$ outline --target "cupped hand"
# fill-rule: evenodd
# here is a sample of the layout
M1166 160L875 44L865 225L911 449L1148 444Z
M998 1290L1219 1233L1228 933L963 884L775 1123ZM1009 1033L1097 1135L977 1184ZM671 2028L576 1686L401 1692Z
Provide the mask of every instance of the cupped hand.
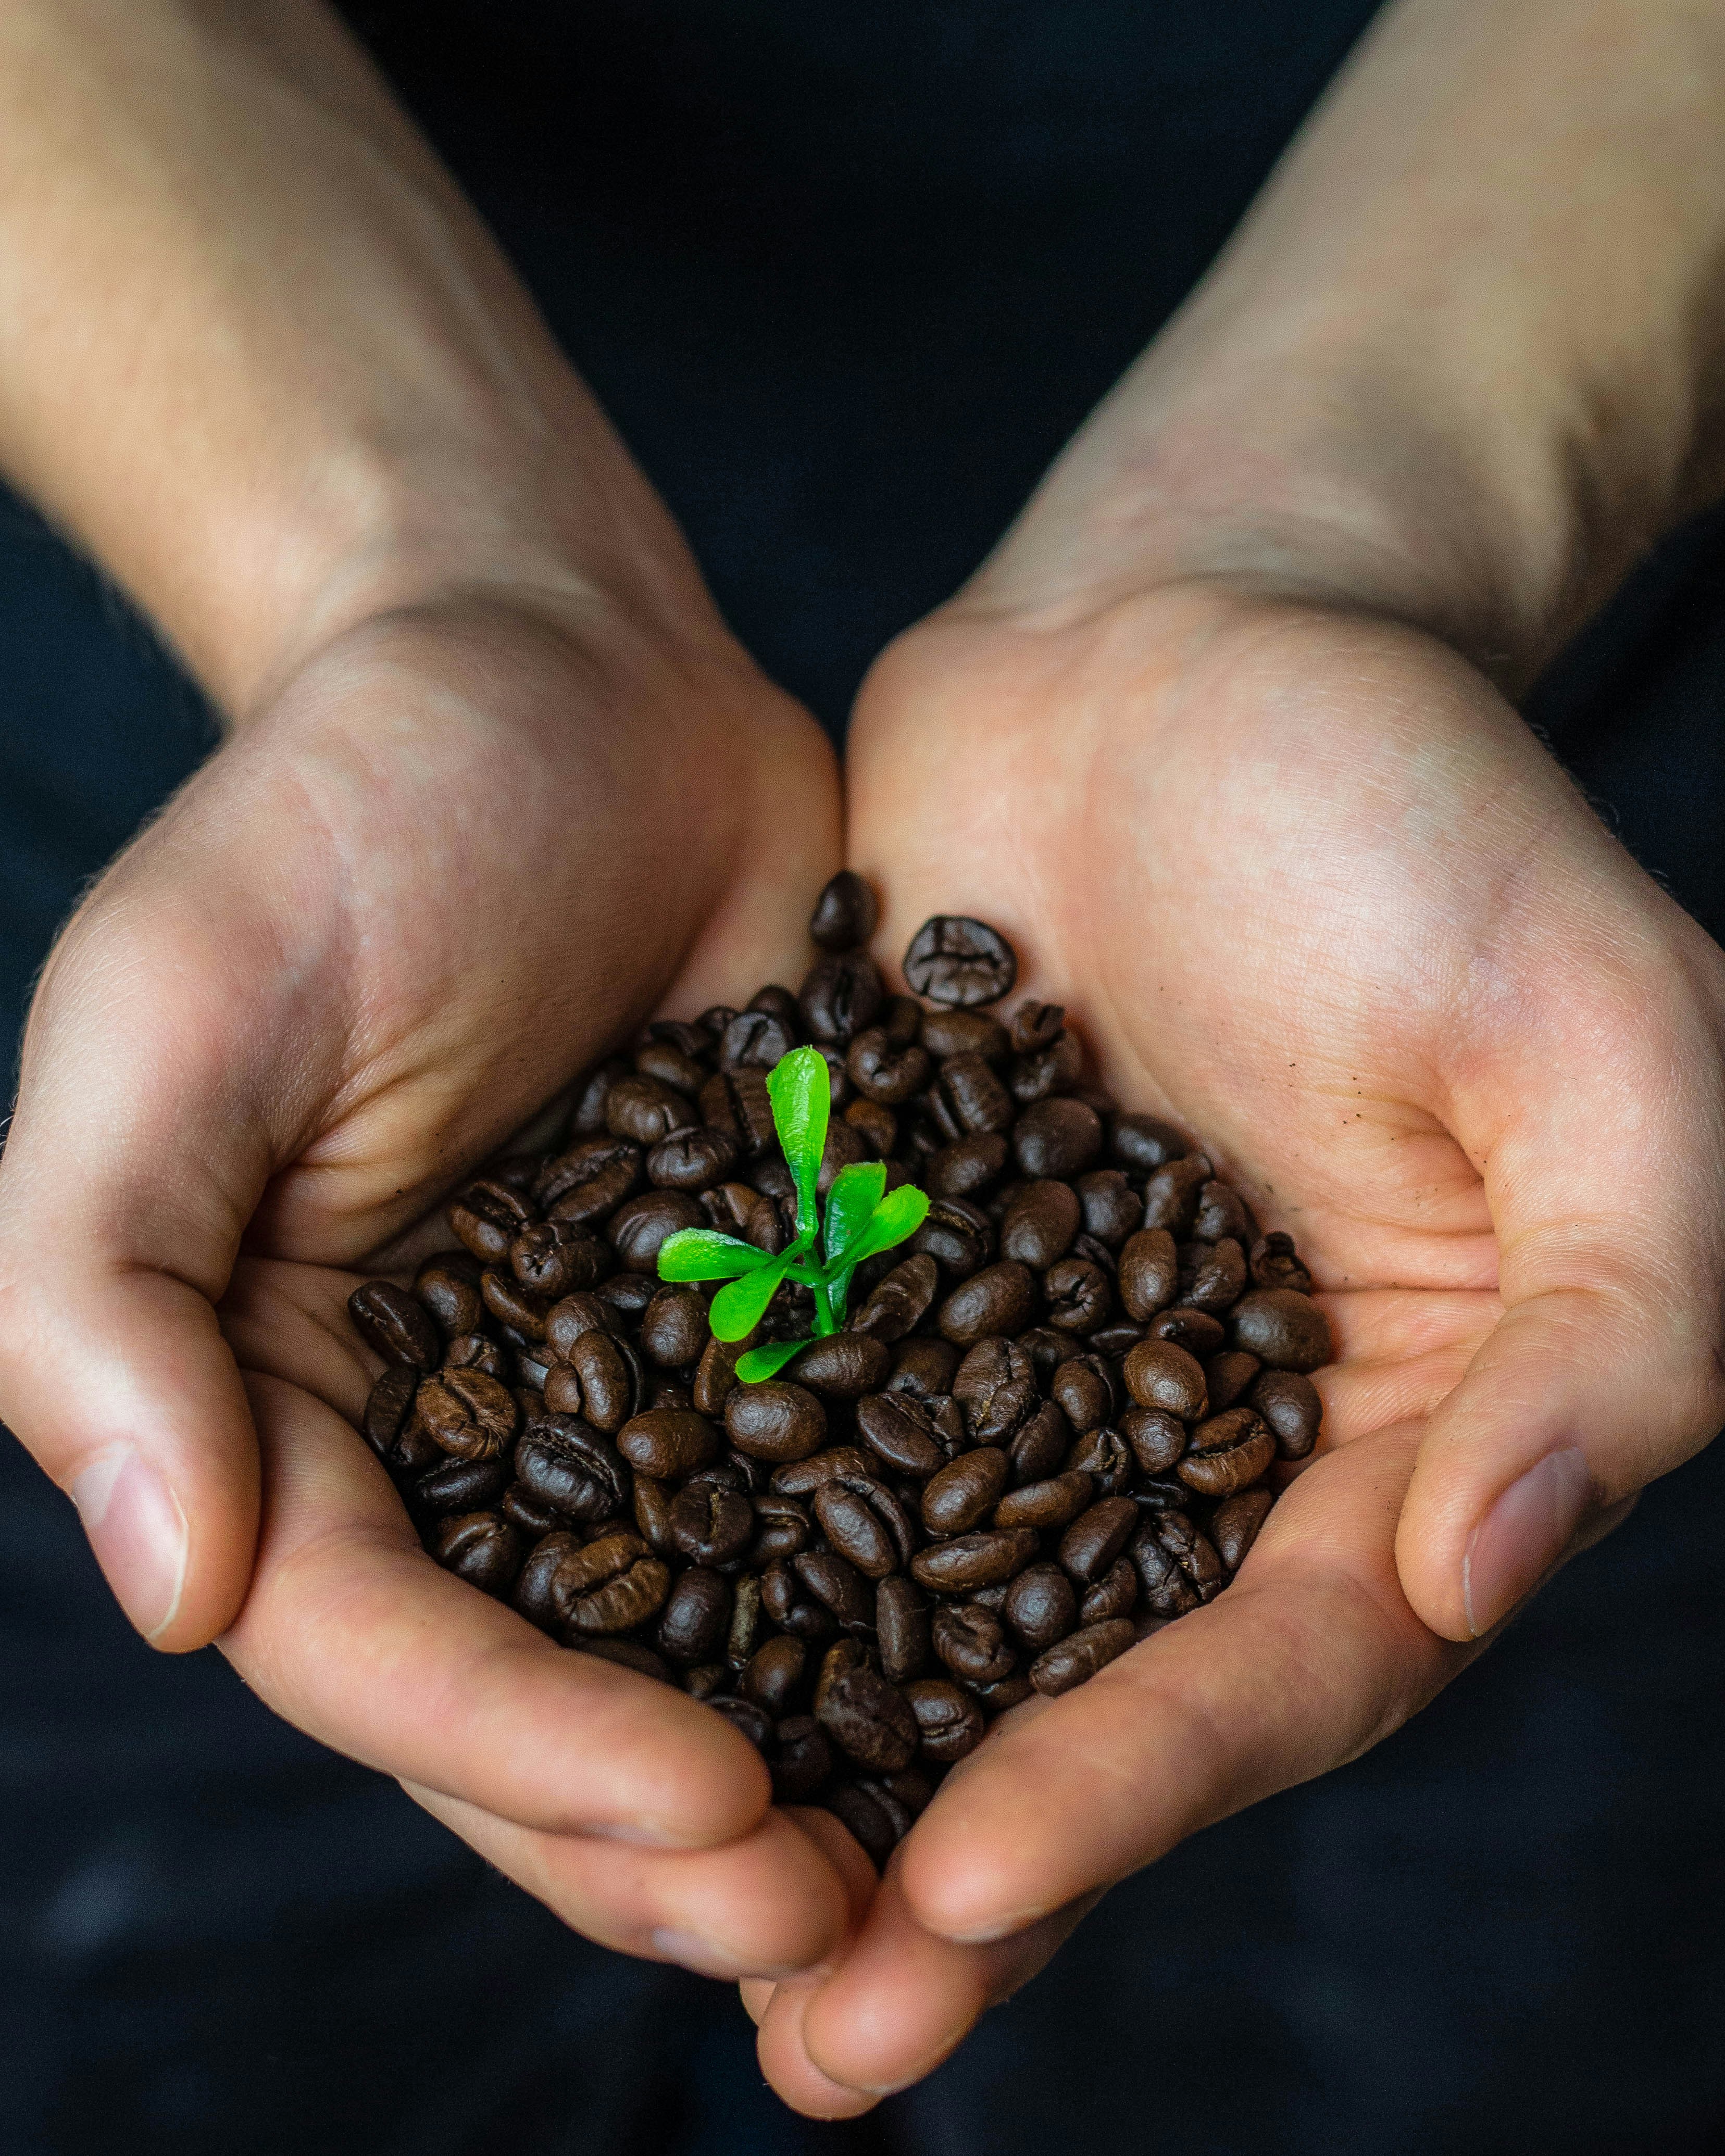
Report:
M987 2005L1038 1969L1096 1892L1243 1804L1355 1757L1418 1710L1554 1567L1616 1522L1644 1484L1697 1450L1725 1416L1719 1316L1725 1276L1725 957L1628 858L1496 690L1447 648L1395 623L1190 582L1042 623L988 611L984 585L887 652L863 692L849 751L852 860L886 895L882 947L897 952L927 913L970 912L998 924L1021 953L1020 991L1069 1004L1111 1091L1188 1130L1270 1226L1293 1231L1334 1327L1337 1361L1320 1376L1326 1435L1224 1596L1141 1644L1076 1692L1017 1709L948 1779L896 1855L871 1911L835 1973L747 1987L765 2068L788 2101L824 2115L856 2111L937 2063Z
M808 898L835 865L839 816L831 755L810 720L756 675L713 624L676 640L628 619L500 593L372 619L315 657L191 782L89 895L49 959L27 1031L18 1108L0 1173L0 1414L75 1502L110 1583L139 1630L170 1650L221 1642L259 1696L310 1732L398 1777L485 1853L597 1938L723 1973L804 1966L845 1920L839 1880L806 1835L771 1811L761 1762L729 1726L670 1689L552 1645L512 1612L444 1574L419 1549L398 1499L352 1428L372 1374L342 1306L367 1266L664 999L690 1009L779 971L800 948Z

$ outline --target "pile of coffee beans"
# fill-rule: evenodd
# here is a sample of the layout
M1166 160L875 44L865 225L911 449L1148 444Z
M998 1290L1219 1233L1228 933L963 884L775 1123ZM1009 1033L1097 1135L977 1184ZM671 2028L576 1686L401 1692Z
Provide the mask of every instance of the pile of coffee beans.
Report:
M1239 1569L1273 1502L1271 1471L1312 1450L1321 1414L1309 1373L1330 1357L1330 1332L1289 1236L1257 1234L1244 1203L1178 1131L1098 1092L1061 1007L1028 1001L997 1017L1018 971L1011 947L979 921L937 916L909 946L903 971L917 997L891 994L866 950L876 912L868 886L846 871L823 891L810 927L821 953L798 992L768 985L746 1006L653 1025L631 1055L606 1060L580 1086L564 1139L550 1155L507 1158L456 1195L448 1214L455 1245L423 1264L411 1287L372 1281L349 1304L360 1332L385 1360L363 1423L434 1558L567 1645L680 1686L726 1715L764 1753L778 1799L829 1807L879 1861L1000 1711L1080 1684L1150 1632L1214 1598ZM859 1268L847 1329L810 1345L773 1381L747 1386L706 1322L711 1288L659 1282L658 1249L674 1230L711 1224L776 1253L795 1235L795 1194L769 1115L767 1074L804 1042L829 1063L833 1111L819 1187L850 1163L877 1158L933 1200L915 1238ZM754 1337L793 1339L809 1331L807 1290L785 1288Z

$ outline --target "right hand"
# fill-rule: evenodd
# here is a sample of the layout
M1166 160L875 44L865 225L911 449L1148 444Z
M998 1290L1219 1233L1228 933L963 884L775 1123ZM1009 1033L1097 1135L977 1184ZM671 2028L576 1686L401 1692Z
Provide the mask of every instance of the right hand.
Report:
M0 1414L76 1504L111 1585L138 1630L164 1650L220 1645L264 1702L313 1735L390 1774L579 1928L609 1943L726 1975L803 1967L828 1950L846 1919L840 1876L770 1800L762 1763L737 1732L677 1692L552 1645L506 1608L459 1584L421 1553L400 1503L351 1424L374 1372L341 1307L352 1285L467 1173L660 1004L688 1012L793 964L809 897L837 865L839 813L833 757L810 719L763 680L713 623L680 638L521 593L413 608L362 623L314 656L121 855L79 909L49 958L27 1028L18 1107L0 1171Z

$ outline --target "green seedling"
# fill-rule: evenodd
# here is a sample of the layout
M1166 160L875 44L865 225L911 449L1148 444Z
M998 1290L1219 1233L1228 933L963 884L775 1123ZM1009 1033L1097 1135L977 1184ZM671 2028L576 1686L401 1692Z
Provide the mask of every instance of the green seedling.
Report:
M850 1281L858 1265L912 1235L927 1216L930 1201L925 1191L909 1184L886 1193L886 1168L880 1163L850 1163L839 1171L829 1188L823 1219L816 1188L828 1131L830 1102L829 1065L817 1050L804 1046L782 1057L767 1082L773 1120L798 1194L797 1237L781 1255L769 1255L741 1240L714 1230L685 1229L668 1236L659 1250L658 1273L666 1282L726 1281L710 1307L712 1335L727 1343L744 1338L760 1323L780 1286L788 1281L807 1286L814 1298L814 1332L807 1337L757 1346L738 1359L736 1375L751 1384L769 1378L813 1341L838 1332L845 1323Z

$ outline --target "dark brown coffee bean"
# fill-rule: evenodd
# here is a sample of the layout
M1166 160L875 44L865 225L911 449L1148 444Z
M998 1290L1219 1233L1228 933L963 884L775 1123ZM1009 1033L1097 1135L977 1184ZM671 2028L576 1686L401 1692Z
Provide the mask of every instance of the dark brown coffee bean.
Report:
M872 1669L864 1665L845 1671L828 1688L816 1711L822 1727L843 1752L865 1767L888 1772L908 1765L917 1750L919 1731L914 1714L902 1695Z
M1094 1332L1111 1315L1114 1292L1107 1273L1101 1265L1076 1254L1049 1267L1041 1278L1048 1324L1081 1337Z
M437 1329L426 1309L407 1291L387 1280L372 1280L352 1292L347 1303L350 1315L364 1339L386 1363L426 1372L436 1369L441 1358L441 1343Z
M1266 1370L1257 1378L1250 1392L1249 1400L1271 1429L1281 1457L1289 1460L1302 1459L1312 1452L1321 1424L1322 1403L1307 1376L1290 1371Z
M1211 1245L1196 1241L1180 1246L1180 1305L1219 1316L1230 1310L1245 1291L1247 1276L1245 1252L1237 1240L1227 1237Z
M993 1524L999 1528L1057 1529L1075 1520L1090 1504L1095 1487L1089 1474L1074 1471L1023 1486L1002 1496L993 1512Z
M940 1306L937 1321L942 1335L958 1346L968 1347L987 1337L1015 1335L1029 1323L1037 1308L1038 1290L1034 1276L1021 1263L1006 1261L987 1266L957 1287Z
M919 1045L895 1043L884 1026L873 1026L859 1032L849 1048L845 1068L851 1082L869 1101L888 1106L897 1106L921 1093L928 1082L932 1067L929 1054Z
M1008 1591L1004 1612L1009 1625L1034 1653L1039 1653L1070 1633L1077 1625L1077 1599L1071 1582L1056 1565L1043 1563L1032 1565L1014 1578Z
M1199 1421L1209 1410L1203 1365L1186 1350L1163 1341L1144 1340L1129 1353L1123 1367L1124 1379L1135 1401L1142 1407L1160 1409L1186 1421Z
M826 1734L811 1717L793 1717L779 1720L773 1743L765 1753L771 1774L774 1802L782 1804L803 1804L811 1800L832 1774L834 1763L834 1753Z
M922 1522L931 1533L944 1536L962 1535L987 1517L1006 1487L1009 1465L1007 1452L993 1445L964 1453L936 1473L922 1489L921 1509ZM1004 1524L1027 1525L1029 1522Z
M1112 1366L1117 1365L1145 1334L1147 1329L1128 1320L1117 1319L1101 1327L1087 1337L1085 1344L1089 1353Z
M617 1439L618 1449L634 1469L658 1479L677 1479L706 1466L721 1450L718 1432L711 1422L691 1411L659 1407L635 1415L624 1424Z
M886 998L878 968L865 950L851 950L828 954L818 961L803 983L798 999L802 1025L809 1038L816 1044L845 1048L862 1032L872 1025Z
M1122 1618L1085 1626L1044 1651L1031 1666L1029 1679L1037 1691L1049 1697L1062 1695L1091 1677L1135 1644L1136 1636L1132 1623Z
M608 1333L614 1318L608 1306L591 1293L582 1293L562 1298L547 1312L545 1321L546 1343L553 1358L567 1361L576 1341L588 1332Z
M878 908L874 892L860 876L848 869L838 871L822 890L808 927L811 939L823 950L835 952L850 951L869 942L878 921Z
M362 1433L375 1454L387 1466L398 1466L395 1448L412 1411L418 1383L417 1373L408 1367L398 1365L385 1369L372 1387L362 1417Z
M711 1073L704 1059L711 1046L701 1029L685 1028L682 1040L665 1033L656 1033L636 1050L634 1059L634 1075L656 1080L686 1098L694 1099ZM691 1049L690 1040L699 1044Z
M1074 1178L1092 1165L1102 1143L1102 1123L1094 1110L1076 1097L1062 1096L1038 1101L1021 1112L1012 1132L1013 1152L1020 1170L1028 1178Z
M922 1757L939 1765L949 1765L968 1755L982 1740L986 1725L983 1713L974 1700L947 1678L928 1677L906 1685L904 1695L917 1722Z
M803 1460L819 1450L826 1439L827 1418L819 1397L798 1384L775 1380L736 1387L726 1398L725 1414L726 1429L733 1447L753 1458L774 1463Z
M669 1512L670 1538L678 1553L696 1566L721 1568L741 1559L755 1542L757 1525L754 1503L747 1494L712 1484L698 1477L673 1498Z
M439 1253L422 1264L415 1276L413 1292L446 1337L463 1336L479 1331L483 1322L483 1305L479 1294L480 1265L470 1252L461 1250Z
M510 1272L489 1268L481 1274L480 1294L489 1316L526 1341L537 1342L544 1339L545 1320L550 1306L546 1300L521 1287Z
M963 1412L967 1433L973 1444L989 1446L1007 1441L1040 1404L1034 1364L1016 1342L993 1337L978 1342L966 1353L952 1380L952 1391Z
M1208 1358L1204 1364L1208 1394L1212 1412L1219 1412L1235 1404L1257 1376L1260 1366L1256 1358L1241 1351L1228 1350Z
M869 1665L868 1650L860 1639L851 1637L836 1640L824 1651L816 1672L812 1702L814 1712L818 1718L825 1699L838 1679L850 1671Z
M891 1368L891 1353L882 1340L853 1330L817 1339L787 1367L788 1378L827 1399L855 1399L884 1387Z
M1209 1522L1209 1535L1219 1558L1230 1577L1240 1570L1275 1502L1270 1491L1260 1486L1244 1490L1225 1499L1214 1511Z
M751 1010L739 1014L727 1026L720 1045L721 1070L729 1073L751 1068L764 1073L773 1068L797 1044L801 1026L782 1014Z
M1009 1068L1006 1080L1014 1101L1023 1106L1067 1092L1077 1085L1083 1070L1083 1052L1074 1034L1063 1030L1050 1043L1037 1050L1015 1056Z
M673 1683L672 1672L662 1657L639 1641L600 1635L580 1640L578 1650L588 1657L611 1662L662 1683Z
M658 1291L642 1317L639 1341L642 1351L660 1368L678 1368L698 1361L711 1337L706 1301L694 1286L665 1286Z
M1081 1176L1076 1187L1081 1204L1083 1231L1117 1253L1142 1223L1142 1201L1119 1169L1099 1169Z
M553 1361L543 1343L530 1343L517 1349L511 1344L497 1342L481 1332L456 1336L445 1343L443 1367L449 1368L475 1368L506 1384L540 1385Z
M706 1702L721 1714L760 1752L766 1754L774 1745L774 1727L770 1719L753 1703L722 1693L709 1697Z
M938 1199L932 1202L927 1216L911 1242L913 1252L935 1258L948 1278L955 1281L968 1279L988 1262L993 1252L994 1227L986 1214L964 1199Z
M1050 1394L1063 1409L1074 1431L1083 1433L1111 1421L1117 1408L1115 1389L1105 1366L1093 1356L1073 1357L1058 1365L1050 1382Z
M1086 1626L1131 1615L1137 1604L1141 1589L1137 1573L1130 1558L1119 1557L1106 1573L1086 1590L1079 1606L1080 1623Z
M637 1188L641 1168L642 1149L633 1142L606 1135L588 1137L545 1166L536 1183L535 1197L550 1217L586 1226L604 1219Z
M955 1677L970 1684L988 1684L1010 1676L1017 1658L998 1615L973 1603L937 1608L932 1619L932 1635L935 1654Z
M1178 1289L1178 1250L1172 1235L1160 1228L1142 1229L1132 1235L1119 1253L1117 1275L1121 1300L1129 1317L1146 1323L1172 1302Z
M1193 1433L1192 1447L1175 1469L1180 1480L1201 1495L1214 1498L1225 1498L1260 1480L1276 1456L1275 1441L1268 1428L1251 1408L1236 1406L1200 1424Z
M686 1668L717 1660L726 1643L732 1611L732 1586L717 1572L697 1564L683 1572L669 1590L659 1622L656 1645L670 1662Z
M676 1553L670 1527L670 1508L674 1499L669 1485L636 1471L632 1477L632 1513L637 1530L655 1553L667 1559Z
M591 1523L609 1519L625 1509L630 1481L624 1462L616 1448L600 1432L575 1417L549 1414L533 1422L515 1447L515 1476L539 1502L568 1517Z
M611 1219L606 1233L621 1265L630 1273L655 1275L660 1246L669 1235L685 1229L703 1227L706 1219L697 1201L683 1193L666 1190L651 1192L627 1201Z
M1145 1114L1118 1112L1110 1119L1109 1148L1111 1159L1127 1172L1142 1178L1188 1152L1186 1141L1168 1125Z
M826 1482L814 1492L813 1508L820 1527L834 1550L867 1578L877 1581L908 1564L916 1538L910 1517L892 1491L874 1478L850 1478Z
M1009 1026L1012 1049L1021 1055L1047 1047L1060 1037L1065 1027L1065 1009L1058 1004L1026 999L1014 1010Z
M1152 1614L1168 1618L1178 1617L1213 1598L1224 1583L1220 1562L1213 1547L1182 1512L1172 1511L1147 1517L1131 1540L1127 1550L1138 1572L1146 1601Z
M1005 1167L1009 1155L1009 1140L1002 1131L983 1131L959 1139L932 1154L922 1169L922 1180L933 1198L976 1198L996 1181Z
M806 1644L787 1635L778 1635L762 1645L753 1654L738 1680L739 1691L777 1720L789 1712L803 1682L807 1663Z
M1060 1540L1059 1556L1062 1566L1076 1579L1088 1585L1105 1574L1140 1525L1139 1512L1129 1496L1116 1496L1102 1498L1083 1512L1066 1529Z
M860 1574L847 1560L831 1552L812 1551L800 1553L790 1561L790 1568L806 1591L827 1609L846 1631L859 1632L872 1630L875 1595Z
M845 1108L845 1122L858 1132L865 1144L868 1157L888 1162L898 1145L898 1121L891 1109L868 1099L854 1099Z
M567 1518L532 1495L524 1484L516 1481L510 1483L495 1506L501 1516L525 1535L528 1547L543 1538L547 1534L565 1529L568 1524Z
M414 1414L436 1443L448 1454L467 1459L489 1459L500 1455L516 1429L519 1414L514 1395L500 1382L473 1369L455 1369L422 1381L414 1395Z
M813 1538L813 1526L803 1507L795 1498L758 1492L752 1498L757 1530L748 1555L751 1563L762 1567L792 1556L806 1548Z
M608 1634L632 1630L655 1616L667 1599L671 1579L665 1563L648 1553L638 1536L617 1529L585 1545L563 1568L562 1577L567 1599L567 1629L573 1635Z
M1192 1234L1197 1240L1214 1243L1229 1237L1245 1246L1250 1240L1250 1221L1245 1203L1237 1192L1225 1183L1212 1179L1201 1187Z
M1264 1289L1286 1289L1310 1295L1312 1285L1310 1273L1297 1255L1292 1237L1283 1231L1275 1231L1261 1238L1250 1250L1250 1264L1253 1285Z
M503 1460L449 1460L439 1455L439 1464L416 1477L412 1486L411 1502L417 1510L441 1516L477 1512L495 1508L511 1482L509 1466Z
M644 1148L655 1147L674 1132L696 1122L695 1104L686 1095L655 1078L633 1075L617 1081L610 1089L606 1105L607 1127L612 1137L629 1141Z
M1166 1229L1178 1242L1189 1240L1196 1218L1200 1189L1211 1178L1210 1164L1203 1155L1193 1154L1169 1163L1153 1173L1146 1184L1145 1228Z
M656 1188L674 1189L695 1196L722 1183L736 1166L739 1154L736 1140L723 1130L704 1125L675 1131L651 1148L645 1163L648 1180Z
M826 1483L835 1479L852 1478L871 1479L878 1475L879 1461L869 1452L856 1445L834 1446L773 1469L769 1484L773 1493L800 1499L808 1497Z
M762 1604L770 1619L783 1630L803 1640L816 1640L829 1636L837 1628L832 1614L825 1607L807 1594L788 1562L777 1561L767 1566L761 1577Z
M481 1178L469 1185L451 1204L449 1218L452 1230L467 1250L486 1264L495 1265L506 1262L510 1243L535 1217L532 1207L521 1194L495 1179Z
M795 1231L793 1204L764 1194L755 1200L743 1229L743 1240L772 1256L779 1255L794 1238Z
M1227 1337L1224 1323L1209 1313L1188 1308L1174 1308L1160 1312L1145 1328L1145 1337L1180 1348L1202 1362L1206 1362L1223 1348Z
M882 1671L891 1683L901 1684L918 1676L926 1666L931 1649L931 1617L927 1602L913 1581L899 1573L882 1578L876 1587L875 1626Z
M857 1432L873 1451L891 1466L905 1473L919 1476L933 1475L945 1464L947 1455L937 1435L932 1416L922 1403L906 1393L884 1393L864 1397L855 1409Z
M1005 1133L1013 1125L1015 1111L1011 1096L983 1056L972 1053L952 1056L941 1063L929 1098L937 1118L950 1128L953 1142L978 1133Z
M921 1320L932 1303L940 1283L937 1267L933 1258L922 1255L905 1260L894 1266L871 1291L853 1322L853 1331L890 1344L905 1337Z
M1049 1401L1038 1409L1014 1437L1009 1450L1012 1482L1016 1488L1048 1479L1059 1471L1071 1445L1073 1435L1070 1422L1057 1402Z
M1082 1215L1079 1195L1068 1183L1044 1178L1027 1183L1009 1207L1001 1226L999 1248L1002 1255L1040 1272L1065 1256L1078 1233Z
M1230 1323L1233 1345L1255 1355L1270 1368L1307 1373L1332 1359L1333 1347L1328 1321L1315 1302L1298 1291L1288 1289L1252 1290L1235 1306Z
M638 1409L640 1390L639 1372L631 1347L596 1327L578 1336L565 1349L567 1368L579 1382L583 1419L614 1437ZM556 1318L555 1312L547 1325L550 1332ZM547 1379L547 1405L552 1404Z
M586 1229L563 1218L534 1224L515 1239L509 1250L510 1266L521 1289L540 1306L596 1286L614 1268L609 1249Z
M482 1511L440 1521L432 1537L431 1550L437 1561L447 1569L490 1594L506 1593L520 1571L527 1549L521 1533L492 1511Z
M1122 1412L1117 1427L1130 1447L1141 1471L1152 1476L1169 1471L1187 1450L1189 1435L1184 1424L1173 1414L1162 1409L1134 1405Z
M1063 1464L1063 1473L1085 1473L1091 1478L1096 1498L1117 1496L1132 1490L1136 1476L1136 1462L1129 1446L1117 1430L1106 1427L1082 1435L1075 1443Z
M703 1089L698 1102L703 1123L724 1130L737 1142L741 1154L752 1158L766 1154L776 1142L764 1068L745 1066L718 1074Z
M972 1532L921 1552L911 1562L911 1573L919 1584L942 1594L959 1594L1010 1578L1035 1556L1037 1536L1030 1530Z
M999 932L983 922L965 916L935 916L924 924L908 946L902 965L906 980L914 993L942 1006L968 1009L990 1004L1009 993L1017 978L1017 961L1011 947Z
M621 1057L612 1057L599 1065L578 1084L571 1126L578 1135L589 1136L604 1130L604 1104L611 1085L629 1074L629 1065Z
M723 1342L709 1337L701 1357L691 1392L692 1403L696 1411L713 1419L722 1419L724 1405L736 1383L735 1368L744 1343Z
M993 1014L979 1009L939 1009L922 1011L919 1037L930 1055L939 1060L965 1053L979 1055L992 1064L1004 1064L1010 1054L1010 1040L1006 1027Z

